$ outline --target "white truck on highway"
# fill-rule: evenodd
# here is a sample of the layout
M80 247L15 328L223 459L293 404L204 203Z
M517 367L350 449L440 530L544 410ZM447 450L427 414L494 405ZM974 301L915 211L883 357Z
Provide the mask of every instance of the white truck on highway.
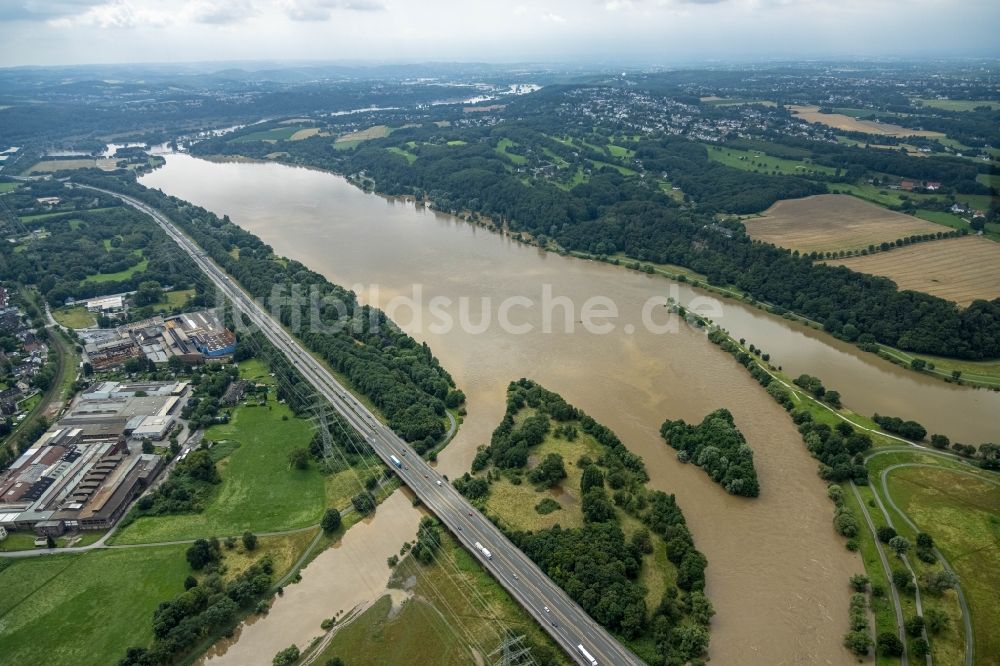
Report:
M492 555L490 551L486 548L479 542L475 542L476 549L480 551L487 559L492 559Z
M597 660L586 650L582 644L577 645L577 649L584 657L588 661L591 666L598 666Z

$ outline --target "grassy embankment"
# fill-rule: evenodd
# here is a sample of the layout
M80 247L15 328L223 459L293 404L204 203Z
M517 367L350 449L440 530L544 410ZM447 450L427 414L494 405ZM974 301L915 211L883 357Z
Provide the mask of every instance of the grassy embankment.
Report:
M390 597L386 596L341 627L336 628L333 637L312 663L321 664L338 655L355 666L377 666L391 664L418 666L429 663L445 666L458 666L476 662L470 651L471 636L488 652L496 648L499 640L498 624L502 624L516 634L522 634L561 664L570 663L552 641L506 592L451 535L443 531L441 549L432 565L423 565L411 557L405 557L396 568L390 585L397 588L409 587L412 595L401 607L393 609Z
M976 468L958 461L915 450L881 454L873 457L868 464L872 482L869 492L878 493L892 518L893 527L913 543L917 532L893 509L889 499L922 531L927 532L955 570L969 603L975 646L976 663L1000 663L1000 604L996 592L1000 587L1000 475ZM951 617L949 630L931 638L935 661L940 664L959 663L964 652L964 638L960 611L955 593L951 590L940 597L925 593L921 596L925 609L938 607ZM918 575L939 569L940 565L926 564L911 554L910 559ZM885 469L904 464L885 473L886 483L882 485L882 475Z

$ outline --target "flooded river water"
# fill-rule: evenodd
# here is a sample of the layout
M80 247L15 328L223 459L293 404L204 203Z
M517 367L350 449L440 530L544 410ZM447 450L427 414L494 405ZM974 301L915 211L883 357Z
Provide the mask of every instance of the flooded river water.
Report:
M847 627L848 577L863 568L832 530L832 508L810 456L787 415L734 360L683 323L670 332L653 330L666 322L666 309L648 304L669 295L686 304L700 294L684 286L609 265L552 255L450 217L359 191L343 179L327 173L272 164L206 162L183 155L169 155L166 166L144 177L142 183L209 208L260 236L275 249L359 293L361 299L387 309L404 329L428 344L467 395L468 415L456 438L439 457L442 471L453 476L467 471L477 445L485 443L504 412L506 384L520 377L533 378L613 429L629 448L645 458L653 487L677 494L698 546L708 556L708 594L717 608L710 654L717 664L851 663L840 642ZM787 371L813 373L841 392L847 405L921 420L929 429L966 441L981 441L995 431L1000 395L958 388L905 372L801 327L734 302L721 301L713 318L733 333L766 349ZM664 418L697 420L718 407L728 407L755 452L762 493L754 501L729 496L694 466L682 466L657 433ZM584 331L585 305L596 297L619 312L603 332ZM450 316L462 319L461 301L466 298L468 325L444 326L434 298L451 300ZM413 539L417 517L412 522L392 543ZM399 304L399 296L414 296L415 284L421 293L415 305ZM491 325L477 327L486 311L494 316ZM281 636L268 656L289 643ZM546 310L545 300L559 304Z

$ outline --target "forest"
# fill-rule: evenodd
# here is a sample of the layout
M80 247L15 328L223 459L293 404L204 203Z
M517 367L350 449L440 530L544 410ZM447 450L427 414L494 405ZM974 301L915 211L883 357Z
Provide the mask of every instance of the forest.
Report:
M83 299L101 295L137 290L142 282L153 282L185 289L197 278L197 271L171 240L151 220L130 208L119 206L117 201L103 195L65 188L61 183L37 181L5 196L7 208L19 216L35 212L37 197L59 196L62 201L59 209L27 223L34 227L34 233L26 233L15 243L0 243L0 280L34 285L52 306L61 306L67 298Z

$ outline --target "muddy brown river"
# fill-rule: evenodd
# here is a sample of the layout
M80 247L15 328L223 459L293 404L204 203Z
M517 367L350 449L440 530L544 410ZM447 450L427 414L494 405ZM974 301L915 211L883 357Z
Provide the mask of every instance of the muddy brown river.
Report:
M708 593L716 608L710 654L717 664L851 663L840 641L847 628L848 577L863 567L831 529L832 507L810 456L787 415L736 362L684 323L672 327L661 301L670 295L686 305L703 295L684 286L609 265L550 254L448 216L365 193L333 174L272 164L207 162L184 155L168 155L166 166L142 178L143 183L215 211L261 237L280 254L295 258L385 310L416 339L427 342L467 395L468 415L456 438L440 456L440 469L453 476L467 471L477 445L485 443L504 412L506 384L520 377L532 377L613 429L629 448L645 458L653 487L677 494L698 546L708 557ZM705 313L735 334L766 349L787 371L813 373L841 392L846 405L920 420L930 429L967 442L996 436L1000 394L955 387L904 371L805 328L730 301L703 303ZM729 496L696 467L681 465L657 433L664 418L697 420L718 407L728 407L755 452L762 493L752 501ZM280 635L272 640L268 658L289 642ZM414 525L394 536L395 544L413 538ZM257 622L243 634L263 633L266 622Z

